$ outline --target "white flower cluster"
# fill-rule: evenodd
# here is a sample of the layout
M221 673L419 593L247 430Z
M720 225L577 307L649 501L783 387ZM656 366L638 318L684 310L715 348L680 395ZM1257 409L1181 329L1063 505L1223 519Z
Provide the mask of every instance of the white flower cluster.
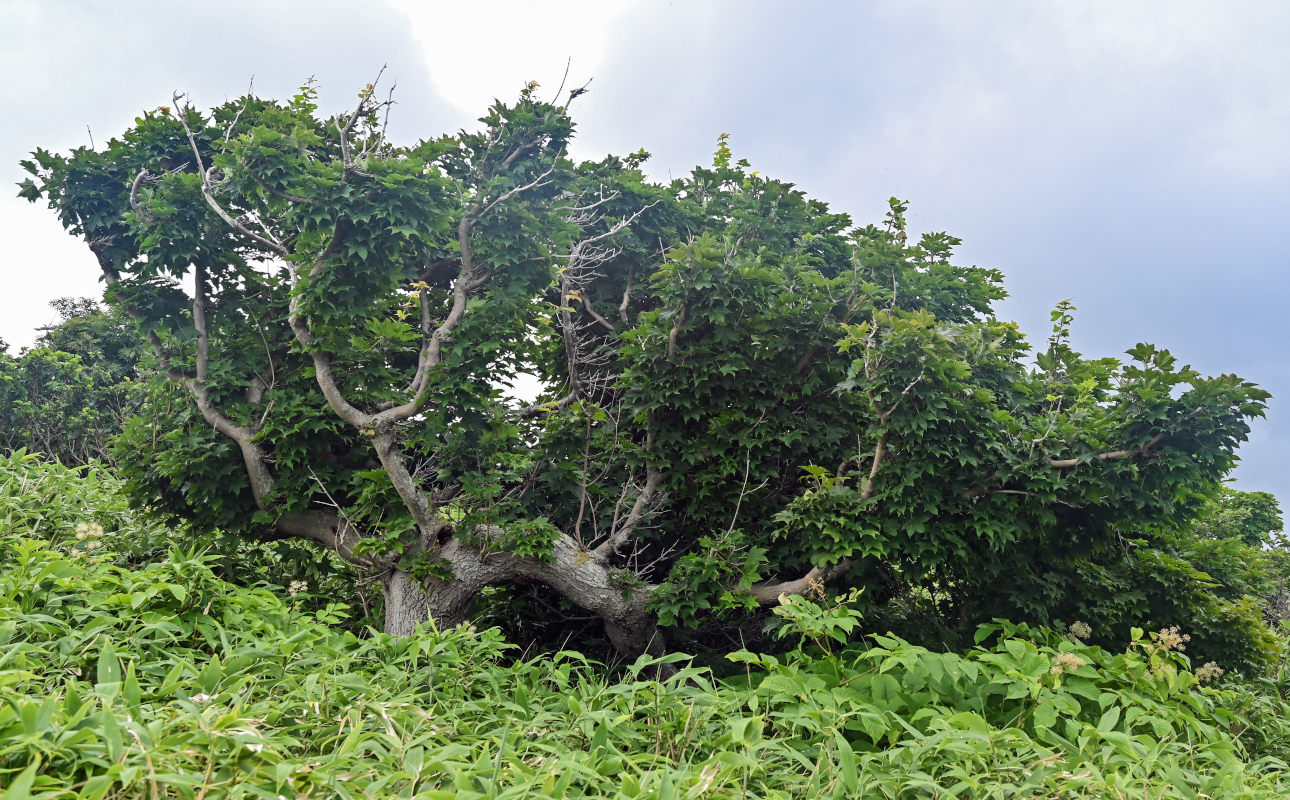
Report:
M1072 672L1077 669L1087 665L1087 662L1079 656L1070 652L1063 652L1056 655L1052 660L1052 666L1050 669L1050 673L1055 676L1059 676L1064 672Z
M1225 671L1214 662L1210 661L1194 671L1195 676L1200 682L1205 683L1211 682L1217 679L1223 675Z
M288 594L293 597L300 593L308 590L308 583L303 580L292 580L288 587Z
M1177 626L1165 628L1160 630L1157 637L1157 642L1160 650L1165 651L1171 650L1184 651L1186 647L1186 643L1190 642L1191 638L1189 634L1183 634Z
M103 544L99 539L104 535L104 528L97 522L86 523L81 521L75 528L75 539L83 544L84 550L91 551L99 548Z

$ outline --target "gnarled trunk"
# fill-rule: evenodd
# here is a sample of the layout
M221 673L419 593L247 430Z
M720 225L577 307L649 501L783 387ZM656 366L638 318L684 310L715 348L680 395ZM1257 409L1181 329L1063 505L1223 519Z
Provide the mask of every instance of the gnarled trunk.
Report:
M653 586L626 587L616 582L603 559L565 535L554 542L552 562L487 549L487 543L502 536L502 530L494 527L479 527L473 534L484 543L450 539L434 555L448 564L454 576L447 580L431 576L417 581L409 571L397 567L389 570L382 581L386 608L385 632L394 635L410 635L420 623L432 618L441 629L463 623L471 601L489 584L513 581L539 583L549 586L574 604L602 618L608 638L626 656L663 653L663 641L648 603Z

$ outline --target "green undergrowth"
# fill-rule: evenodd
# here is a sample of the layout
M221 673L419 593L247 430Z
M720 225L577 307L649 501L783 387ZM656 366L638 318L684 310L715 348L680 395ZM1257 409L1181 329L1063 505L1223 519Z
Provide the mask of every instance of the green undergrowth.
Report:
M819 604L799 597L779 607L785 633L802 641L789 655L731 654L743 675L722 682L677 654L661 659L677 671L662 681L653 679L661 660L644 659L613 673L572 651L518 661L496 629L461 628L396 639L339 625L347 609L266 585L238 588L213 573L208 555L172 550L168 557L129 570L85 533L93 515L70 499L49 499L46 514L20 513L12 485L0 497L11 513L0 535L0 800L24 798L712 797L1039 798L1281 798L1290 793L1285 754L1287 707L1277 678L1217 688L1200 683L1172 633L1139 634L1123 653L1107 652L1070 635L1002 623L982 630L979 647L965 654L937 653L889 636L848 644L855 617L846 602Z

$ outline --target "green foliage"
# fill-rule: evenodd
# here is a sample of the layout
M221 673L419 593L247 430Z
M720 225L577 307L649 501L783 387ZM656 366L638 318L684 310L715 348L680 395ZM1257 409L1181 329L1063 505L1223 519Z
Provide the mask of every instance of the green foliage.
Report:
M399 638L339 629L347 608L334 602L310 609L303 592L229 585L211 572L212 558L179 551L137 570L121 569L109 547L87 548L75 535L80 520L109 518L117 500L87 479L19 457L37 491L4 495L9 522L0 531L0 782L8 798L239 797L661 797L1044 797L1277 798L1286 794L1284 677L1211 690L1177 650L1178 633L1136 634L1128 650L1117 655L1048 630L999 623L981 631L983 645L964 655L934 652L890 636L840 649L859 619L849 602L819 603L795 597L779 614L804 642L787 658L741 651L730 656L747 671L737 680L722 683L677 655L639 659L613 678L574 651L517 661L497 632L468 626ZM52 490L57 480L80 480L88 490L75 495ZM680 668L664 682L646 676L663 663Z
M93 460L111 462L110 438L119 432L123 420L135 412L141 402L136 388L139 375L138 339L132 323L118 314L105 312L91 301L65 298L51 302L61 317L60 323L46 328L34 346L15 357L0 351L0 452L26 451L42 452L69 465L84 465Z
M191 551L198 538L192 528L162 525L156 515L132 507L122 482L101 465L72 468L45 461L43 455L20 451L0 458L0 530L19 531L59 544L71 552L95 555L122 569L136 569L167 560L172 549ZM284 593L293 585L306 585L311 591L301 602L310 610L330 601L344 601L363 613L345 625L361 631L380 607L380 595L371 586L371 577L365 579L335 557L292 542L256 542L214 531L200 537L207 566L217 578L242 586L269 585Z
M1199 538L1221 540L1236 540L1251 547L1284 546L1282 512L1275 496L1265 492L1242 492L1225 486L1220 488L1217 496L1208 500L1201 508L1195 527L1196 534Z
M595 553L600 575L628 571L660 620L703 642L732 628L782 581L828 570L834 586L862 591L866 630L895 630L924 642L964 643L979 624L1001 615L1045 625L1082 617L1116 639L1138 624L1194 629L1198 648L1229 666L1253 669L1272 656L1271 635L1259 618L1257 577L1230 569L1231 555L1176 540L1231 466L1269 394L1235 375L1204 376L1164 349L1141 342L1120 358L1087 358L1072 349L1073 304L1058 305L1047 345L1032 349L1014 324L994 318L992 303L1005 295L998 271L954 264L958 239L945 232L910 233L908 204L894 197L881 224L860 225L786 182L759 175L721 136L712 163L662 186L644 179L641 153L575 165L565 150L574 130L567 107L538 101L533 88L488 109L478 130L402 146L386 141L371 86L352 115L320 119L309 84L286 102L244 97L205 112L189 107L151 111L102 149L32 154L21 196L48 202L71 234L85 238L112 284L111 301L138 317L165 369L148 381L142 413L126 425L115 452L133 497L196 525L252 540L289 534L282 521L308 513L334 513L362 537L357 553L383 557L429 580L452 580L435 551L451 540L544 563L558 552ZM543 383L532 407L506 396L499 387L525 372ZM253 493L245 457L255 448L273 486ZM1267 535L1269 505L1227 509ZM355 421L404 407L410 411L386 431ZM187 297L182 277L207 294ZM248 444L226 430L252 431Z

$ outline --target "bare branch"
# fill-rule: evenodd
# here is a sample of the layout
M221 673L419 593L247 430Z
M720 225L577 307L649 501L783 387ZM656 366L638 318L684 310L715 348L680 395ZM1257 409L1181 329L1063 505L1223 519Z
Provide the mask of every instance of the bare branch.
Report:
M581 214L585 214L604 204L617 198L621 194L616 190L606 195L601 187L598 192L598 200L583 206L559 206L554 209L557 211L567 212L572 215Z
M594 310L589 299L583 295L579 295L582 301L582 306L593 318L597 322L609 332L616 332L615 326L605 318Z
M342 159L343 169L346 175L358 172L354 168L349 137L359 119L373 110L370 99L375 87L381 78L388 65L383 65L375 79L360 95L359 102L346 121L345 125L336 124L342 150Z
M290 255L290 250L280 243L252 231L223 208L214 197L210 190L210 171L202 175L202 194L208 204L224 222L240 233L262 245L284 259Z
M677 340L681 327L684 323L688 312L688 305L682 304L673 326L669 334L667 355L669 359L674 359Z
M248 106L253 93L254 77L253 75L248 85L247 96L247 102L243 103L236 113L234 117L226 128L223 140L227 143L230 139L231 135L243 112Z
M561 82L558 87L553 98L549 103L553 104L558 100L560 95L567 80L571 64L571 55L567 57L566 66Z
M211 174L216 168L212 166L208 171L201 157L195 136L187 122L186 115L188 108L179 106L183 95L177 93L172 97L176 106L175 115L184 129L196 162L201 181L202 194L207 203L223 221L235 230L265 247L284 259L290 255L290 251L281 243L254 232L224 209L214 197L211 190L212 183Z
M198 264L194 269L194 297L192 311L194 326L197 331L197 339L196 380L200 387L205 390L208 376L209 364L209 334L206 316L208 300L207 295L208 291L206 269Z
M554 164L528 184L516 187L501 195L481 208L477 209L472 215L477 219L482 217L499 204L518 194L531 189L550 184L547 179L555 170L556 166Z
M556 401L530 405L517 409L513 412L515 416L522 418L529 418L563 409L572 404L577 398L577 394L571 393Z
M747 490L747 486L750 470L751 462L750 451L746 459L745 472L730 524L727 530L727 535L731 534L736 527L743 499L751 494L756 492L763 488L769 483L769 479L764 480L756 487L751 490Z
M628 542L638 526L645 517L655 493L666 477L666 473L648 466L646 483L638 496L632 509L618 529L611 532L609 537L592 552L603 561L616 554L623 545Z
M630 326L630 321L628 317L628 309L631 297L632 289L632 282L634 270L629 270L627 277L626 285L621 302L618 308L619 318L625 327Z

